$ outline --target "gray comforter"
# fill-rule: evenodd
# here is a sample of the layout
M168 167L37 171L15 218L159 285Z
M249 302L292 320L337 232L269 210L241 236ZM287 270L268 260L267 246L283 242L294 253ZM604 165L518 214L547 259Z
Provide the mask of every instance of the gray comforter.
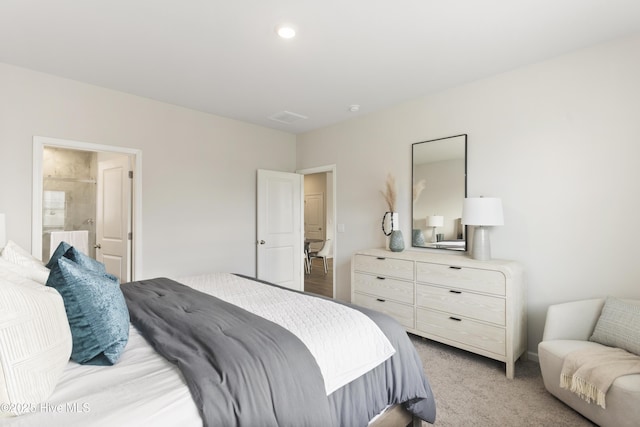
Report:
M426 421L433 422L435 418L435 405L429 385L423 373L420 359L405 332L395 321L380 313L356 307L375 321L390 340L397 353L380 366L326 397L322 376L314 358L300 340L282 327L215 297L205 294L166 278L158 278L123 284L122 289L127 301L132 322L159 353L177 365L181 370L206 426L366 426L367 422L389 404L405 402L407 409Z

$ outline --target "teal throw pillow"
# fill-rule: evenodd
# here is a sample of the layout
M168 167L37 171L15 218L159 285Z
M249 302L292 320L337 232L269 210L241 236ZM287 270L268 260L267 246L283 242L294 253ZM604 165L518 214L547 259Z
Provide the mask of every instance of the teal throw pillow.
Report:
M118 360L127 343L129 334L129 315L126 303L118 282L107 277L103 274L86 268L64 257L60 257L51 269L47 285L56 289L63 298L69 324L71 329L73 345L71 358L78 363L96 365L112 365Z
M58 259L63 256L68 249L72 247L69 243L62 241L58 244L58 245L53 254L52 254L50 259L45 266L50 269L56 264Z
M95 272L104 275L112 280L119 280L113 274L107 273L104 264L86 255L75 248L76 247L70 246L67 251L65 251L63 256L67 258L81 266L87 269Z

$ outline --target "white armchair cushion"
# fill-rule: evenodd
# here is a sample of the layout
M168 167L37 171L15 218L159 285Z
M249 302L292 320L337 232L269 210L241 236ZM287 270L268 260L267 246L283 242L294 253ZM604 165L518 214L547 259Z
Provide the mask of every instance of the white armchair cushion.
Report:
M590 340L607 346L620 348L640 356L640 306L632 303L623 301L616 298L608 297L605 303Z
M604 299L591 299L587 300L576 301L553 305L548 308L544 330L543 341L556 340L580 340L587 341L591 335L601 312L602 307L604 303Z
M602 345L594 342L573 340L552 340L539 343L538 354L545 388L562 401L589 419L604 427L637 427L640 420L640 375L628 375L617 378L610 387L606 395L607 409L586 402L576 394L560 387L560 379L564 358L571 352L588 347L596 348Z

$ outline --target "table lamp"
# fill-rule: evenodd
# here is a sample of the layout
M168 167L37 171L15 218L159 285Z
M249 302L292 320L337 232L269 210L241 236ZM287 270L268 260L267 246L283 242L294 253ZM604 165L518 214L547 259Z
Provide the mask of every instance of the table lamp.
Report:
M442 216L433 215L431 216L427 216L426 221L426 226L432 228L432 243L436 243L437 242L436 233L436 228L438 227L442 227L444 224L444 217Z
M491 259L490 246L489 231L487 227L504 225L502 203L500 198L479 197L477 198L465 198L463 205L462 224L467 225L475 226L471 256L474 259L484 261Z

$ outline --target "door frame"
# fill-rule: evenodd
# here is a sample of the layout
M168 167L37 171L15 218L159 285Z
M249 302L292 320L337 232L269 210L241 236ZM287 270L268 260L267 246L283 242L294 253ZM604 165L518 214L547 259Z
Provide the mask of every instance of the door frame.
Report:
M32 183L33 187L32 198L32 255L38 259L42 258L42 208L43 186L43 155L45 146L95 152L103 152L127 155L133 157L134 169L132 204L132 234L133 234L131 267L132 281L142 276L142 170L142 151L138 149L105 145L72 140L38 136L33 136L33 168Z
M338 245L337 222L337 169L336 164L327 165L296 170L296 173L304 175L331 172L333 177L332 182L332 193L333 239L332 247L333 257L332 282L333 290L333 299L337 299L336 286L337 265L336 261L339 252ZM303 233L302 237L304 245L304 223L303 226ZM303 200L304 198L304 185L302 191ZM325 195L325 204L328 198Z

